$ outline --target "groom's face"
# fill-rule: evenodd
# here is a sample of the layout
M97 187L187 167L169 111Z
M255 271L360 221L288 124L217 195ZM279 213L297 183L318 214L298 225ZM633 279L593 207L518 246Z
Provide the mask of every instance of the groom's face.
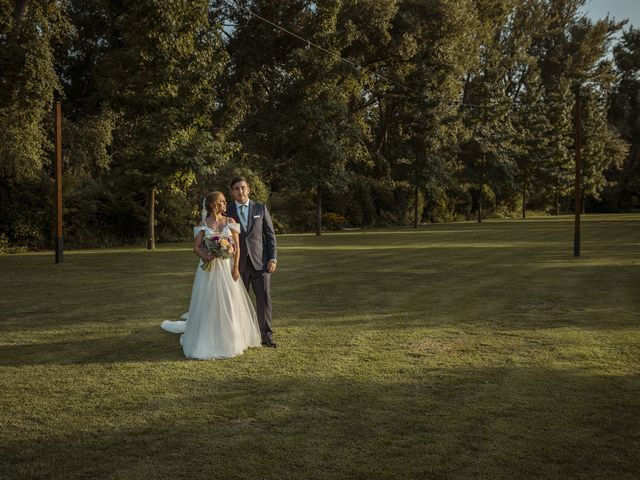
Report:
M240 203L245 203L249 197L250 189L246 182L241 181L234 184L232 188L232 194L235 200Z

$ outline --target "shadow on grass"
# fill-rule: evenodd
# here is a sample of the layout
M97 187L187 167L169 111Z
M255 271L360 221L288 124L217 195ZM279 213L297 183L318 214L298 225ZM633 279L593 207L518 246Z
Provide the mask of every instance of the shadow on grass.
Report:
M590 376L578 371L535 369L490 369L429 371L411 381L368 382L342 378L229 378L203 381L184 379L179 384L180 394L121 408L117 399L100 411L86 411L87 423L70 434L25 440L19 437L0 446L2 478L258 478L262 479L291 478L337 479L352 478L432 478L445 479L506 478L550 478L635 478L640 464L636 454L640 446L640 411L636 393L640 385L639 376L614 377Z
M437 313L408 311L386 312L382 311L375 314L362 314L356 311L350 312L342 312L338 315L328 316L322 313L307 316L303 319L297 317L291 321L284 319L280 322L282 326L302 326L309 325L315 328L329 327L333 328L348 327L348 332L353 334L353 329L369 331L399 331L420 328L477 330L482 332L495 331L528 331L570 328L595 331L626 330L636 330L640 321L640 315L628 314L622 317L618 308L604 308L596 309L580 308L579 312L546 303L525 304L509 309L508 313L502 312L498 318L476 314L464 315L464 311L456 316L450 312L446 317ZM597 314L598 320L594 321L593 316Z
M179 343L179 335L164 332L157 326L137 330L129 335L115 336L102 336L98 338L78 339L59 342L18 345L10 345L0 346L0 366L12 366L50 364L79 364L168 361L184 359L182 349Z

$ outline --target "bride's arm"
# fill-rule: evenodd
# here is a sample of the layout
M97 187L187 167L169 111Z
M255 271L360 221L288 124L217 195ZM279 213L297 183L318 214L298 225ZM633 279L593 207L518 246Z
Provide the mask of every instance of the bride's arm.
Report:
M240 251L240 247L239 234L234 227L231 231L234 243L234 252L232 270L232 276L235 281L240 277L239 269ZM237 223L231 217L228 222L233 224Z
M193 246L194 253L204 261L206 262L210 260L207 252L202 246L204 235L204 231L202 230L195 236L194 243L194 248Z

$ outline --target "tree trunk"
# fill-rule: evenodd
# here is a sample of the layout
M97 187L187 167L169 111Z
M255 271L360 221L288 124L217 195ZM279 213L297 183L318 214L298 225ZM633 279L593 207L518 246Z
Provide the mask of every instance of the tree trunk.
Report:
M560 215L560 200L559 189L560 188L556 187L555 192L555 215L558 216Z
M425 223L430 224L430 208L429 199L428 195L425 195L425 205L424 209L425 217Z
M27 13L27 10L31 0L18 0L15 5L14 18L15 22L13 31L10 37L10 44L19 39L20 33L21 28Z
M16 5L14 16L15 21L17 26L21 25L26 15L28 5L29 7L30 0L17 0Z
M55 117L55 162L56 208L56 225L55 248L55 264L63 263L63 211L62 206L63 202L62 185L62 154L62 104L56 90L54 105Z
M155 211L156 191L156 187L151 187L149 194L149 198L147 208L148 221L147 230L148 237L147 240L147 250L155 250Z
M575 184L574 193L575 197L574 238L574 257L579 257L581 248L581 223L580 214L581 208L580 203L582 195L582 168L581 164L582 160L581 153L582 131L581 122L581 99L579 85L576 92L575 111Z
M320 188L318 185L316 195L316 235L320 237L322 230L322 200Z
M526 192L526 182L523 182L522 193L522 219L526 219L526 199L527 201Z
M414 228L418 228L419 224L419 210L418 206L419 194L419 189L416 185L414 192Z
M483 193L484 177L484 173L482 173L479 188L478 209L478 215L477 222L480 223L482 222L483 210Z

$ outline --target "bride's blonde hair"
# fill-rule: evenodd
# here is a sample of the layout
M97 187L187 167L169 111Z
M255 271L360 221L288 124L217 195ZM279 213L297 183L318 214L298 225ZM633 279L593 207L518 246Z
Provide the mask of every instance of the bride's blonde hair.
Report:
M216 201L221 197L225 198L224 194L219 191L214 191L209 193L205 197L204 204L207 214L207 216L211 216L213 212L213 207Z

